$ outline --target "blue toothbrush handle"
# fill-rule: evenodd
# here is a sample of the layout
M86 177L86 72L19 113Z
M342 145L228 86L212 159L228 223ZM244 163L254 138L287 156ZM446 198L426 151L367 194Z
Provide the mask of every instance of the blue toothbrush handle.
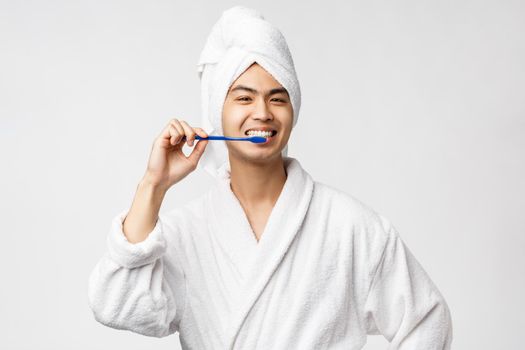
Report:
M198 135L195 135L195 139L199 140L203 139L204 140L232 140L232 138L224 136L210 135L206 138L204 138ZM238 138L234 139L237 140Z
M249 141L255 143L262 143L266 142L266 138L264 137L257 136L243 137L232 137L216 135L209 135L209 136L205 138L198 136L200 135L195 135L195 139L198 140L219 140L240 141ZM185 135L183 139L186 139Z

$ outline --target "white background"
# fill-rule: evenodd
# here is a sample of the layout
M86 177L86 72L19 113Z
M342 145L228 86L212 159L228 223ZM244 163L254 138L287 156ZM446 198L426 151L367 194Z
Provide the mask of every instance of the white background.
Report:
M295 61L304 99L299 119L290 139L289 151L315 179L350 193L390 219L444 296L452 312L454 331L453 349L522 349L521 335L525 326L525 253L525 3L521 1L384 1L259 1L241 3L255 8L284 33ZM173 116L200 127L200 93L196 64L207 35L223 10L240 3L227 1L0 1L0 150L1 168L0 349L178 349L178 335L157 339L105 327L94 320L87 302L87 276L106 249L105 240L112 217L130 204L145 169L153 140ZM168 191L161 213L206 191L213 180L200 168ZM380 336L369 337L368 350L386 349L386 341Z

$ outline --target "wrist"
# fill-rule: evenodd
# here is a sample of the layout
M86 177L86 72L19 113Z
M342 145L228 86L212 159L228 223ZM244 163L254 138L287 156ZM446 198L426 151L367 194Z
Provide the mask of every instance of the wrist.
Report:
M147 174L141 179L137 187L143 189L145 189L152 193L159 195L164 195L166 191L170 188L157 180L155 180Z

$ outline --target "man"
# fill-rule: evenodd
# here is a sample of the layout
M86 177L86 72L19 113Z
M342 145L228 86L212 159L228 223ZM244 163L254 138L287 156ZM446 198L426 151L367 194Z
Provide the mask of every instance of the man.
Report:
M286 156L286 147L297 118L300 102L299 91L292 63L282 40L253 10L236 6L224 13L216 28L227 40L213 31L201 58L205 125L213 133L231 136L263 135L268 141L261 144L240 141L198 141L188 158L181 151L185 141L192 147L196 135L206 138L210 133L173 118L154 143L147 169L130 209L122 211L114 220L108 237L108 251L92 272L89 283L89 302L97 320L105 325L150 336L162 337L178 332L183 349L362 349L368 334L383 334L393 349L412 350L451 349L452 327L450 313L443 296L405 245L394 227L387 219L348 194L313 180L296 159ZM166 191L194 170L200 165L218 179L207 193L164 215L157 215ZM260 53L250 29L277 41L270 45L273 55ZM216 50L220 46L215 40L235 46L219 55Z

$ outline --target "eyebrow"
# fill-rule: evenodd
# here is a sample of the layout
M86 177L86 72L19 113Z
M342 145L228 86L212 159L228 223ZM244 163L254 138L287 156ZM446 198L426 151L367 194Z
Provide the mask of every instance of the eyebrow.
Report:
M237 85L228 92L233 92L239 90L243 90L256 94L260 93L257 90L247 86L241 85ZM287 90L284 88L274 88L269 91L267 95L269 96L280 93L287 93Z

